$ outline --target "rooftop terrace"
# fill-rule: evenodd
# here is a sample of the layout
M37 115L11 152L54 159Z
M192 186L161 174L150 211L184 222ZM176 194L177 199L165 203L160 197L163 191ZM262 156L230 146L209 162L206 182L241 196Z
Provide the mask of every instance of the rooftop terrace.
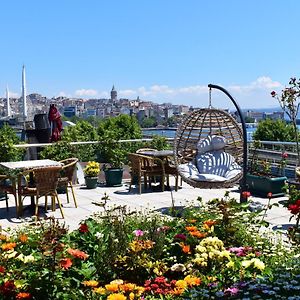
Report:
M239 200L240 195L236 187L229 189L196 189L183 182L182 187L176 193L175 190L162 192L157 188L145 190L140 195L134 185L129 193L129 179L124 179L122 187L107 187L101 184L95 189L86 189L84 185L76 185L75 192L77 198L78 208L75 207L71 197L70 203L67 203L67 199L66 194L58 194L62 203L65 216L62 220L59 208L53 213L50 209L46 214L43 208L40 209L40 217L53 216L68 225L71 231L76 228L80 222L92 214L103 209L93 203L101 200L105 193L109 196L108 205L113 206L125 205L131 210L152 210L164 208L170 208L172 205L172 195L173 197L175 206L183 206L193 202L197 205L196 197L202 197L203 201L208 201L214 198L219 198L223 197L226 191L230 190L230 196ZM34 215L33 211L26 209L22 219L17 219L13 196L10 194L9 205L9 211L6 210L5 201L0 201L0 225L4 228L17 226L29 220ZM271 199L271 203L278 202L280 207L272 207L272 209L267 211L266 221L270 222L271 228L275 229L280 228L287 229L289 223L290 214L288 210L282 206L281 202L288 197L279 197ZM263 205L267 205L269 199L251 196L250 200L259 203ZM31 204L28 196L24 201L24 206ZM44 204L43 198L40 201L42 208ZM171 177L171 188L174 183Z

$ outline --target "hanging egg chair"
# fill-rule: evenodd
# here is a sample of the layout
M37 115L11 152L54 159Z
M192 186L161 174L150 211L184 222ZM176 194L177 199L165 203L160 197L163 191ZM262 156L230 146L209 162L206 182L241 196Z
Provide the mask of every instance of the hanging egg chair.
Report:
M182 179L193 187L204 188L226 188L234 186L242 180L246 166L247 152L245 153L247 145L245 130L229 113L223 110L213 108L211 105L211 88L217 88L229 94L225 89L214 85L209 85L209 107L204 109L200 109L193 112L185 118L177 129L174 144L174 156L175 162L178 172ZM235 105L237 105L232 97L230 96ZM238 113L240 111L238 106Z

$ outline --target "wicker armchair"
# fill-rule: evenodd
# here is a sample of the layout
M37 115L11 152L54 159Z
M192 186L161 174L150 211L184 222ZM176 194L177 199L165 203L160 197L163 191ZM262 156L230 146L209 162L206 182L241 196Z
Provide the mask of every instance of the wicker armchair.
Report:
M76 208L78 207L74 191L72 182L74 173L76 169L76 165L79 159L75 158L70 158L68 159L62 160L59 162L63 165L61 170L59 179L58 180L58 188L64 188L66 189L67 201L69 204L69 199L68 188L70 188L72 193L74 203Z
M15 200L15 204L17 212L18 212L17 193L16 182L15 178L10 177L5 175L0 175L0 192L4 193L5 195L6 207L8 211L9 206L8 205L8 194L10 194L14 195Z
M64 218L62 207L59 199L57 193L56 189L58 184L59 172L61 171L61 167L54 166L52 167L47 167L37 168L30 170L28 170L22 173L23 176L19 176L18 183L19 215L22 211L22 205L23 199L27 196L36 196L35 215L38 216L38 202L39 198L45 196L45 207L47 211L47 196L51 196L52 200L52 210L54 210L55 203L55 199L57 200L61 213L62 217ZM34 177L34 186L26 180L27 175ZM22 178L25 178L26 184L22 186Z
M164 191L165 171L164 163L161 159L142 155L135 153L129 153L128 156L130 162L131 168L131 180L129 190L130 192L135 176L138 181L139 190L139 194L141 194L141 185L142 177L144 177L144 187L147 188L147 182L149 179L149 188L151 185L151 181L154 176L161 176L161 183L162 191Z

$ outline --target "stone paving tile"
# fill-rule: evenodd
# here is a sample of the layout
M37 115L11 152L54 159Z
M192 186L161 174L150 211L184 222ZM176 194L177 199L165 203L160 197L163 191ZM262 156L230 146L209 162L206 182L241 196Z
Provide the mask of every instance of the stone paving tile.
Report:
M137 189L134 185L129 193L129 182L125 181L121 187L108 187L101 185L95 189L89 190L82 186L76 186L75 190L78 206L76 209L71 194L70 197L70 203L67 203L67 199L66 194L58 194L63 207L65 219L62 219L58 207L54 213L49 209L46 215L43 207L43 199L40 200L41 207L40 212L40 217L48 216L52 215L65 223L69 226L71 230L76 228L81 220L85 219L90 215L103 209L92 202L99 202L105 194L109 196L108 206L119 205L125 205L132 210L134 209L141 210L150 210L171 207L172 203L172 196L175 206L181 206L192 202L196 202L197 197L202 197L203 201L207 201L214 198L222 198L227 190L231 191L229 196L239 200L240 196L236 188L228 189L198 189L190 186L183 182L182 187L176 193L172 187L172 192L168 190L162 193L157 186L153 191L148 189L139 194ZM4 228L17 226L32 216L33 212L29 210L25 211L23 219L17 219L14 204L14 200L11 195L9 201L10 208L7 213L5 201L0 201L0 225ZM266 220L271 222L271 225L275 228L277 225L286 227L294 222L289 222L290 213L280 203L280 207L275 207L267 211ZM265 205L268 203L268 199L256 197L251 197L251 200ZM288 199L286 197L271 199L271 203L278 202ZM24 201L25 206L30 204L29 198ZM171 178L171 187L173 182Z

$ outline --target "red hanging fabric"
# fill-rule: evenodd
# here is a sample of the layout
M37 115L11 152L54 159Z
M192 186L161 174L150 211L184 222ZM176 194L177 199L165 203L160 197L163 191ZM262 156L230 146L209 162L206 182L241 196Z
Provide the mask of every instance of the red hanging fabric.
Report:
M63 129L62 125L61 116L54 104L51 104L50 107L48 116L50 124L51 124L52 132L52 134L50 138L50 142L55 142L59 140L60 140L61 137L60 134Z

